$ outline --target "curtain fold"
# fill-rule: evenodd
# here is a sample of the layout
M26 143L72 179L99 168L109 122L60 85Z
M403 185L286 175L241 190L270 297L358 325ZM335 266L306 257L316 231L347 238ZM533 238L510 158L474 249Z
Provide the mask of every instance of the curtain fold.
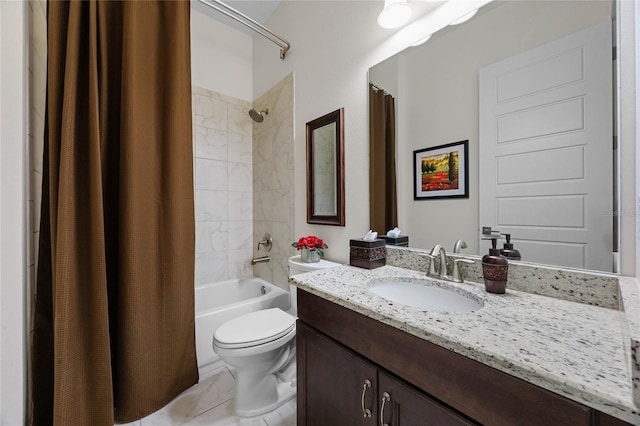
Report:
M48 3L48 71L41 231L34 322L32 370L33 424L105 425L136 420L158 409L198 380L195 350L194 302L194 223L192 154L189 1L57 1Z
M369 119L370 153L369 185L370 201L370 228L380 234L384 234L398 225L397 212L396 161L395 98L371 84L369 84Z

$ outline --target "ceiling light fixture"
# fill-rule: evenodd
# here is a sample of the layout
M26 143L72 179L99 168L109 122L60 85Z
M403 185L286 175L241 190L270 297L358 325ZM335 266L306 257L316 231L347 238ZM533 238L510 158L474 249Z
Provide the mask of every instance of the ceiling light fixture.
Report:
M415 47L421 45L425 43L431 38L432 34L430 34L426 36L419 39L412 44L411 43L411 47Z
M449 25L457 25L465 22L469 20L477 13L478 9L475 9L459 18L451 22Z
M385 0L384 7L378 16L377 22L380 27L387 29L397 28L408 22L412 14L412 7L408 4L406 0Z

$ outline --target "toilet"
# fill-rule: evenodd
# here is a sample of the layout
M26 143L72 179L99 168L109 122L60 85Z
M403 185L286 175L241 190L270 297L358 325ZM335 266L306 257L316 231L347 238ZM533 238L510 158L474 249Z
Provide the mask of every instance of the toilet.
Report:
M273 308L256 311L235 318L217 327L213 337L213 349L225 363L234 368L236 377L235 412L238 416L247 417L262 415L275 409L295 397L296 393L295 348L295 324L297 311L296 286L290 285L291 309L286 312L278 308ZM289 277L301 273L333 267L340 265L323 259L315 263L303 263L298 255L288 259Z

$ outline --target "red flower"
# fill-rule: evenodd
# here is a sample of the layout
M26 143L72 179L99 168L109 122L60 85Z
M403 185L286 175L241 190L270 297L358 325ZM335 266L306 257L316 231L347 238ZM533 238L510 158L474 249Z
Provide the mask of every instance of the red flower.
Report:
M303 248L307 248L311 250L317 250L322 257L323 255L322 249L328 248L324 241L316 236L310 235L311 236L302 237L296 242L292 242L292 246L300 250Z

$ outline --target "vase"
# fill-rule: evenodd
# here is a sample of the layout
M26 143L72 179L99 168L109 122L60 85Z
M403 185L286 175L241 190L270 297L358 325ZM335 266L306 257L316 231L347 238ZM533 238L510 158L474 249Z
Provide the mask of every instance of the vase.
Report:
M309 263L314 263L319 262L320 258L320 256L317 250L304 247L301 250L301 258L302 262Z

